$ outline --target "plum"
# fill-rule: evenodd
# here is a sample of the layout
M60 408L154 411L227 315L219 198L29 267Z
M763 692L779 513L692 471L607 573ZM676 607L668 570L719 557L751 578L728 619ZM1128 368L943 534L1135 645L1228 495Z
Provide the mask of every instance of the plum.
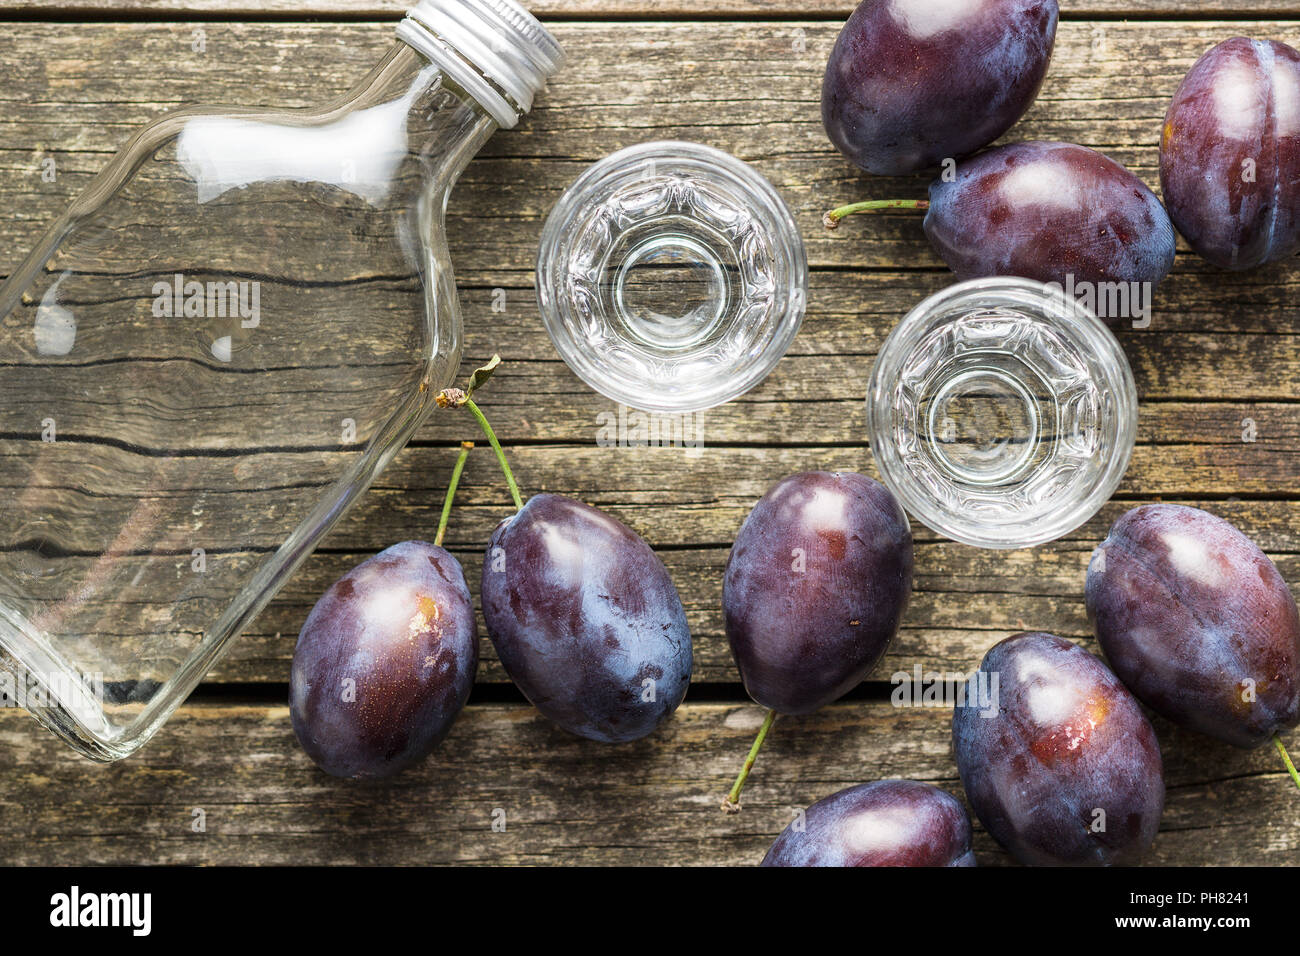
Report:
M960 279L998 275L1017 276L1052 283L1147 282L1157 284L1171 271L1175 256L1175 234L1167 213L1149 187L1123 166L1095 150L1067 143L1032 141L994 148L959 164L953 180L938 179L931 185L929 207L922 227L934 249Z
M906 514L891 493L880 483L857 473L806 472L787 477L772 487L754 507L737 535L723 576L723 609L726 634L747 693L769 710L741 772L722 806L728 813L739 810L739 795L777 713L796 715L811 713L857 686L876 664L895 635L911 594L913 567L912 539Z
M1099 642L1116 673L1141 701L1173 722L1243 748L1255 747L1300 722L1300 621L1295 600L1276 567L1252 541L1230 523L1205 511L1180 505L1156 504L1138 507L1121 516L1092 557L1086 580L1086 607Z
M810 713L835 700L861 682L882 655L896 633L910 595L913 570L912 538L906 515L891 493L876 481L856 473L805 472L785 478L770 489L754 507L737 535L724 574L723 603L725 630L745 688L755 701L774 711L794 715Z
M481 597L488 633L510 678L543 715L573 734L601 742L628 742L648 735L679 706L687 691L692 667L692 642L682 603L664 565L645 541L613 517L572 498L540 493L497 527L491 538L483 567Z
M885 780L844 789L813 804L778 836L761 863L765 867L968 867L976 865L971 846L971 825L965 809L959 801L938 787L909 780Z
M1198 59L1180 83L1166 114L1160 146L1160 175L1165 202L1175 225L1198 255L1224 269L1243 270L1291 256L1300 245L1300 52L1282 42L1233 37L1214 46Z
M850 17L836 41L825 72L822 95L822 119L831 142L856 165L874 174L905 174L974 152L997 139L1023 115L1038 94L1049 64L1058 20L1058 0L864 0Z
M1106 865L1136 862L1154 841L1164 803L1163 765L1155 733L1134 697L1099 659L1066 639L1043 633L1023 633L1007 638L992 647L966 686L965 699L954 709L953 730L957 766L970 804L986 828L1018 861L1034 865Z
M374 778L392 775L428 755L444 738L470 695L478 664L477 633L473 602L459 561L443 548L422 541L407 541L393 546L356 566L333 584L315 604L301 630L291 664L290 703L293 729L304 750L326 773L347 778Z
M1143 182L1117 162L1093 150L1068 143L1032 141L992 148L958 164L951 176L942 176L929 185L929 199L875 199L849 204L827 212L823 223L832 230L848 215L890 209L926 209L923 228L934 250L962 280L995 276L1015 276L1056 284L1059 289L1089 293L1099 317L1111 324L1149 306L1124 306L1139 294L1148 304L1150 292L1169 273L1175 260L1175 228L1160 201ZM1138 282L1149 285L1147 290L1133 288Z

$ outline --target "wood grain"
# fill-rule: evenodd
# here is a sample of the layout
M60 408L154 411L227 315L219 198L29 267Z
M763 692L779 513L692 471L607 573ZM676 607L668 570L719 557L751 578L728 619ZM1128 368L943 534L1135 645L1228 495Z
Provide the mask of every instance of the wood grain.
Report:
M869 191L919 193L921 180L872 180L852 173L824 140L817 114L817 83L834 25L761 23L559 25L560 38L577 54L521 129L496 136L454 196L450 229L467 325L468 366L502 348L509 363L483 397L527 490L568 493L610 510L662 550L688 606L697 645L696 678L712 682L735 680L718 617L720 578L729 542L753 502L779 476L812 467L875 471L866 444L862 398L874 356L899 316L951 280L925 244L915 217L900 215L858 220L827 236L817 224L823 205ZM775 374L749 396L703 416L703 450L597 447L603 418L618 409L585 388L555 356L535 311L530 264L542 217L581 167L619 145L668 134L702 139L751 159L784 190L809 238L814 270L805 329ZM944 542L918 526L918 594L881 674L913 665L967 670L995 638L1026 626L1086 638L1079 591L1089 552L1124 507L1156 497L1200 502L1234 519L1274 555L1291 581L1298 581L1294 479L1300 430L1297 271L1291 262L1241 276L1216 273L1185 254L1156 300L1150 329L1122 332L1143 399L1138 448L1118 501L1066 541L1027 553L992 555ZM181 101L212 99L301 106L348 85L390 41L388 25L208 24L206 53L192 51L193 24L15 24L0 45L0 65L13 80L0 90L0 265L7 269L133 127ZM1078 138L1125 158L1154 185L1154 141L1163 103L1188 63L1214 39L1235 32L1300 37L1296 23L1064 23L1049 83L1017 135ZM162 447L149 417L127 414L107 422L92 401L60 427L71 437L63 452L116 475L117 493L95 503L120 525L148 494L160 468L194 472L213 498L211 514L229 516L218 540L209 540L200 515L171 528L177 558L155 561L146 574L174 574L193 546L209 546L214 562L253 565L280 543L270 524L288 496L309 497L318 490L286 476L282 454L206 460L158 458L184 449L182 428ZM216 670L215 680L283 682L296 633L315 596L351 564L399 539L431 535L456 441L475 435L470 420L439 413ZM278 408L275 432L250 436L240 416L223 414L230 397L206 389L180 390L175 425L202 413L204 448L294 447L308 475L338 456L336 417L299 397L314 388L347 329L351 308L399 308L403 299L382 283L358 283L321 298L318 333L297 342L262 399ZM481 546L506 507L505 493L485 449L471 463L450 537L474 581ZM7 373L3 398L10 414L40 421L39 393ZM130 386L131 362L96 371L104 395ZM20 493L22 469L0 457L0 484ZM53 184L41 181L38 159L49 154L61 170ZM136 627L166 620L168 605L136 616ZM481 679L497 683L504 675L488 653ZM143 446L152 458L77 435ZM633 54L636 73L615 68ZM363 343L384 355L395 343ZM248 70L228 69L236 55Z
M1300 506L1294 501L1203 498L1221 471L1213 462L1230 463L1238 445L1190 445L1182 449L1186 482L1155 495L1150 461L1169 453L1170 445L1143 448L1129 475L1130 491L1065 540L1031 551L993 553L946 542L917 525L917 587L901 633L878 673L920 665L969 670L993 641L1019 629L1044 629L1079 638L1088 634L1082 603L1082 579L1092 550L1124 509L1157 497L1200 504L1236 522L1260 542L1292 583L1300 579ZM721 627L720 590L729 544L755 499L778 477L808 468L875 471L863 447L718 448L695 460L674 449L613 449L542 445L513 447L511 455L526 492L545 490L572 495L607 510L658 546L684 600L696 644L696 679L728 682L736 677ZM396 541L432 535L441 505L442 485L455 453L451 447L423 445L407 449L276 599L213 672L215 680L284 681L297 632L316 597L354 563ZM220 535L260 545L260 551L208 549L208 573L216 575L255 565L281 542L262 528L281 506L285 490L248 491L223 459L215 459L210 473L212 512L238 515L243 528L218 528ZM483 543L510 505L486 447L471 459L447 541L462 561L476 593ZM168 604L115 610L112 598L95 598L88 609L106 633L122 633L129 609L131 628L165 627L168 621L198 631L222 608L199 584L183 611ZM125 561L120 573L129 581L140 567L165 585L190 569L190 548L208 542L202 516L184 515L170 526L176 549L171 557L154 555ZM126 490L116 501L99 503L127 520L135 501ZM485 641L482 681L504 680ZM80 573L93 557L69 557L69 572Z
M497 135L471 166L453 199L449 228L459 279L472 286L496 286L503 273L530 274L541 222L563 189L588 165L616 148L655 138L693 138L733 152L771 178L791 205L807 239L814 268L941 268L911 215L879 216L826 233L819 224L826 208L860 196L921 196L925 177L871 178L858 173L829 146L820 124L819 83L836 28L817 22L716 23L639 23L613 30L600 23L563 23L556 33L570 51L570 61L519 128ZM10 269L48 221L74 196L134 127L181 103L234 101L251 105L301 106L319 102L361 76L392 40L391 24L230 23L12 24L0 46L0 66L11 80L0 91L0 199L3 203L1 268ZM1155 185L1156 149L1164 109L1185 69L1212 43L1242 31L1300 43L1300 24L1272 21L1208 23L1065 23L1042 95L1008 138L1064 139L1103 149ZM53 184L42 181L40 161L53 155L60 173ZM1185 256L1179 270L1218 276ZM205 53L191 49L196 28L204 31ZM635 74L620 67L629 59L637 63Z
M409 3L384 3L377 0L141 0L77 0L63 3L56 0L0 0L0 13L64 20L87 16L168 19L186 16L220 15L225 17L252 20L261 17L331 17L353 19L387 19L399 17ZM855 0L520 0L540 18L628 19L703 18L755 19L785 17L845 19L856 6ZM1185 19L1228 16L1253 17L1293 15L1300 12L1297 0L1201 0L1193 6L1181 0L1063 0L1061 13L1064 18L1095 17L1163 17Z
M1043 629L1074 638L1095 650L1083 605L1083 579L1093 547L1105 536L1106 528L1130 503L1113 501L1097 518L1064 541L1029 551L992 553L938 539L917 526L915 589L899 635L872 677L887 681L891 674L916 667L947 672L969 672L995 640L1026 629ZM711 546L676 546L660 552L684 601L695 647L695 681L735 682L736 672L722 628L721 581L730 542L750 506L750 500L693 502L674 507L633 505L594 493L579 496L594 501L651 538L677 532L679 523L695 523L710 511L721 542ZM296 635L318 595L351 566L377 549L327 550L314 555L212 673L212 679L244 682L285 681ZM1290 581L1300 580L1299 506L1289 502L1176 499L1207 507L1252 531ZM482 532L468 532L464 522L483 523L484 533L505 509L504 501L495 507L459 511L457 531L448 538L477 594L482 552L475 540ZM371 495L362 509L407 508L414 495L407 490ZM503 682L506 678L485 638L479 683ZM425 519L411 518L412 525L428 526Z
M950 751L950 710L895 708L885 701L834 705L811 717L778 721L745 792L743 813L724 815L717 807L763 714L755 705L686 704L655 736L628 746L608 747L573 738L521 705L473 705L461 716L444 745L426 763L390 781L368 784L339 781L317 771L296 745L284 706L191 704L180 711L142 754L112 766L91 766L16 710L0 711L0 831L9 864L118 863L125 859L182 864L414 864L753 865L798 809L845 786L880 778L906 776L962 794ZM1149 863L1182 865L1293 864L1300 862L1300 804L1271 747L1246 753L1157 724L1166 767L1167 805ZM975 844L979 865L1004 865L1008 858L977 825ZM505 822L504 832L492 830L494 815ZM193 831L200 809L205 831Z
M467 367L502 349L510 362L483 397L527 491L572 493L623 519L659 549L682 594L696 643L695 680L739 693L719 617L720 582L730 540L757 496L782 475L811 467L873 471L861 403L874 354L900 315L950 281L910 215L887 215L823 233L820 212L852 197L923 194L924 178L871 179L855 172L826 143L817 113L821 69L851 0L532 0L531 9L552 21L572 60L519 129L494 138L453 197L449 229L468 329ZM0 830L10 863L295 863L754 864L797 808L850 784L893 775L930 781L959 794L946 711L893 709L884 697L894 670L968 671L996 639L1023 628L1054 630L1092 647L1080 594L1087 559L1113 519L1136 502L1161 498L1210 507L1252 534L1293 584L1300 583L1300 495L1295 486L1300 439L1300 272L1293 261L1239 277L1211 271L1184 251L1157 299L1150 328L1121 333L1144 399L1134 462L1116 500L1062 541L1031 551L990 553L950 543L917 525L917 583L904 627L860 700L777 725L736 818L715 809L762 716L756 706L690 700L657 736L613 749L570 738L522 704L471 705L429 763L386 784L357 786L322 776L295 744L281 696L296 631L319 593L356 561L399 539L431 536L457 441L474 435L468 419L437 414L213 672L212 681L249 684L257 702L187 704L140 755L111 766L90 765L17 710L0 709ZM621 145L671 136L708 142L754 163L786 196L808 240L813 276L806 327L775 375L748 396L703 417L703 449L598 447L602 416L617 409L584 388L554 355L533 305L532 260L542 220L564 187L587 165ZM385 50L403 5L366 0L0 0L0 138L0 272L7 272L135 127L186 101L303 106L345 89ZM119 524L149 496L154 467L191 468L232 522L209 560L252 567L281 542L265 527L287 496L313 494L262 447L288 442L311 468L348 453L335 446L336 422L305 401L353 307L401 308L402 295L363 274L321 301L319 334L295 349L263 399L283 409L276 434L250 437L201 393L172 410L178 425L198 410L215 424L198 449L130 415L98 428L92 402L64 452L119 474L118 493L100 503ZM1062 138L1104 149L1156 186L1156 143L1164 106L1185 69L1211 43L1237 33L1300 41L1299 1L1081 0L1067 4L1052 69L1041 98L1009 138ZM1170 790L1154 864L1300 863L1300 807L1271 750L1237 751L1157 722ZM448 540L475 582L482 547L508 501L489 454L480 448L468 470ZM206 533L199 515L172 526L175 555L139 554L131 573L173 577ZM0 400L12 414L39 413L39 400L7 369ZM26 491L17 463L0 455L0 498L11 503ZM1000 866L1008 857L977 827L979 863ZM506 681L485 639L481 685ZM247 446L248 459L175 457ZM172 608L159 604L131 619L163 626ZM127 368L104 370L104 391L129 385ZM103 633L123 628L124 615L107 602ZM56 160L55 181L41 179L43 159ZM506 832L492 831L494 810L505 811Z

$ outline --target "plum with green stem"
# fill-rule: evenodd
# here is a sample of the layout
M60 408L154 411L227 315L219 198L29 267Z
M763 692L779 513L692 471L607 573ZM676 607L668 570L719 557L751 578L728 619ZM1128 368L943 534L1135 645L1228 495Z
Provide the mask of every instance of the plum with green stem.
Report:
M389 777L427 756L445 737L470 695L478 665L478 642L473 602L459 561L442 546L456 489L472 443L464 443L450 479L435 542L409 541L397 544L361 563L335 582L316 603L301 630L291 664L290 697L292 727L302 747L321 769L334 776L358 779Z
M926 210L922 228L934 250L961 280L993 276L1015 276L1073 287L1117 282L1158 284L1171 271L1175 256L1175 233L1167 213L1153 192L1125 167L1097 151L1067 143L1034 141L995 147L957 164L951 176L941 176L930 185L928 200L868 200L827 212L824 224L833 229L848 215L890 209ZM1099 317L1112 322L1121 317L1103 314Z
M748 695L770 710L723 808L732 812L739 808L739 795L777 713L798 715L810 713L841 697L865 678L896 634L910 595L913 571L912 537L906 515L892 494L880 483L857 473L806 472L785 478L770 489L755 506L737 534L724 574L723 603L725 631Z
M596 741L620 744L647 736L675 711L687 692L692 668L692 643L684 609L665 566L641 537L612 517L573 498L541 493L524 503L506 457L485 416L470 397L500 363L495 360L476 374L468 390L448 390L437 396L440 406L467 408L475 416L498 457L517 510L496 528L487 547L482 574L481 599L489 636L509 677L544 716L571 733Z

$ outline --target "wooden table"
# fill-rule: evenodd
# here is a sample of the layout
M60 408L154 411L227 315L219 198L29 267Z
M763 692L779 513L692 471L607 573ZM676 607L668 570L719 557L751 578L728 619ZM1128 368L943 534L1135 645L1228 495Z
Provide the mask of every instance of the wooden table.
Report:
M476 695L440 751L419 768L381 785L355 785L320 774L298 747L289 726L286 681L296 634L316 596L351 565L399 539L431 536L457 441L474 437L468 419L436 416L158 736L138 756L106 767L81 759L19 711L0 711L0 835L8 862L754 864L797 808L854 782L909 776L959 792L946 710L892 708L888 678L895 671L969 671L993 642L1020 629L1047 629L1093 647L1081 593L1088 556L1115 517L1135 504L1158 499L1207 506L1253 535L1293 584L1300 584L1300 343L1294 262L1238 276L1217 272L1181 249L1175 271L1159 291L1150 328L1121 335L1143 398L1137 450L1124 484L1098 517L1060 542L1028 551L994 553L954 544L917 525L915 594L902 631L868 684L814 716L779 721L735 817L717 809L763 714L740 689L721 628L720 582L730 542L749 508L771 483L794 471L817 468L875 471L864 427L864 388L878 345L906 309L952 281L909 214L854 221L832 235L819 227L823 209L862 196L920 196L925 178L867 181L829 146L819 122L820 77L849 0L534 0L572 59L518 130L497 135L467 173L451 205L450 237L468 329L467 370L500 349L508 363L484 398L527 493L564 492L606 509L645 536L664 558L684 599L695 641L695 686L674 719L649 740L614 748L576 740L542 720L509 684L486 639ZM766 173L790 203L807 239L812 272L809 318L778 371L748 396L706 415L705 452L597 447L598 415L614 407L582 386L553 352L534 307L532 263L542 221L563 188L589 164L617 148L657 138L692 139L733 152ZM0 268L7 272L134 127L186 101L305 106L345 89L388 47L401 6L369 0L0 0ZM1183 72L1210 44L1238 33L1300 43L1298 0L1177 0L1068 1L1044 92L1009 138L1063 139L1102 149L1157 186L1157 145L1164 109ZM1244 753L1159 723L1169 798L1153 862L1185 864L1300 863L1300 801L1270 748ZM488 453L472 458L448 541L476 582L481 550L509 500ZM976 832L980 864L1008 862L988 835ZM58 180L41 182L43 157L58 157ZM491 311L497 289L506 289L507 312Z

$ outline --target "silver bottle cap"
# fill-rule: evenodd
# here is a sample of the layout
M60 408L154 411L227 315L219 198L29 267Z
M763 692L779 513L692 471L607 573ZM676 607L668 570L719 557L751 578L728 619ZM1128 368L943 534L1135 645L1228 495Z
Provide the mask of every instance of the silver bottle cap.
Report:
M512 128L531 107L534 97L564 62L564 51L542 24L514 0L421 0L398 26L398 37L441 67L488 111L502 128Z

